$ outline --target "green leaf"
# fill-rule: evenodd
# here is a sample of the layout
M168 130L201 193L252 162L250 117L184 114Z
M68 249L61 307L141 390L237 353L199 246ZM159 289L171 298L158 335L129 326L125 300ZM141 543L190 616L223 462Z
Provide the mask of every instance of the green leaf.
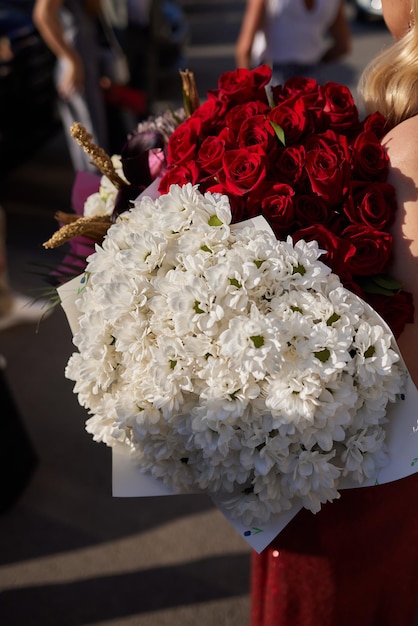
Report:
M230 278L229 280L230 284L240 289L242 286L237 279L233 278Z
M398 281L392 277L387 275L379 275L374 277L374 282L381 286L381 287L393 290L399 290L402 288L402 284Z
M399 292L402 288L402 283L387 275L380 275L371 277L363 278L358 280L360 286L366 293L382 295L388 296L392 296Z
M286 146L285 135L283 130L279 125L274 122L270 120L270 123L275 132L276 135L279 140L283 145L284 146Z
M266 87L266 89L265 89L267 97L268 103L271 109L273 109L276 105L273 99L273 96L271 87Z

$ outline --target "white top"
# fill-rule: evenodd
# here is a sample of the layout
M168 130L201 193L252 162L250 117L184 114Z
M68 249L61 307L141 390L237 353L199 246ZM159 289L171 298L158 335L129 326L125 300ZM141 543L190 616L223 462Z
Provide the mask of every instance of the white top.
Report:
M276 63L284 63L293 62L303 64L317 64L328 47L326 35L329 27L335 20L341 0L315 0L313 10L308 10L303 0L268 0L265 20L266 60Z

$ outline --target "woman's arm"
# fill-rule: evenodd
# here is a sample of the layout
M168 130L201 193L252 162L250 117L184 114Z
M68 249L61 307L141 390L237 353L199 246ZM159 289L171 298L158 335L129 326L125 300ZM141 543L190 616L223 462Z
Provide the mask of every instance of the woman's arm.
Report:
M405 290L412 293L415 306L415 322L407 325L398 340L398 344L415 385L418 387L418 117L414 117L407 120L396 127L385 137L383 143L390 158L390 169L388 182L394 185L397 194L398 208L395 223L392 230L394 241L394 251L393 276L403 284Z
M331 62L351 52L352 47L350 26L346 15L345 2L341 0L337 15L334 21L328 31L333 43L326 52L321 60L324 62Z
M251 64L251 54L255 36L257 32L262 28L264 20L265 0L248 0L244 14L240 32L235 49L235 54L236 64L238 68L250 68Z
M55 55L55 56L63 61L65 69L58 85L58 90L61 96L66 98L83 90L84 84L84 69L83 62L78 53L70 43L66 41L59 15L59 11L63 4L63 0L36 0L33 11L33 20L35 25L46 44Z

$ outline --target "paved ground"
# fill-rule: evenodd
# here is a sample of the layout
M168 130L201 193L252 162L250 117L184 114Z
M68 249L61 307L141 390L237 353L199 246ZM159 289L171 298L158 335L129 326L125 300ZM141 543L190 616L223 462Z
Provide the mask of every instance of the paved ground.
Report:
M245 626L248 622L249 548L206 497L185 497L118 500L111 497L111 452L103 445L94 444L84 430L85 412L79 407L70 382L63 375L65 364L72 351L71 335L63 312L58 309L38 327L26 326L0 333L0 352L7 360L6 374L24 424L38 458L37 468L20 498L0 516L0 623L4 626L79 626L90 625L173 626ZM57 132L40 150L4 178L0 196L8 215L8 247L11 279L15 288L35 297L44 286L43 280L34 274L33 260L51 266L59 260L61 254L42 250L41 244L55 229L53 214L57 209L68 210L73 175L61 131ZM201 2L183 2L191 25L191 38L187 52L189 64L196 74L202 93L215 86L220 72L234 67L232 54L244 0ZM9 416L2 409L3 445L9 455L24 461L22 439L7 437ZM336 68L339 79L351 85L356 81L356 70L350 61ZM160 96L161 106L176 101L172 82ZM2 482L13 481L14 475L3 473Z
M111 452L103 445L95 444L84 430L85 415L72 392L72 384L64 378L63 371L72 349L71 336L63 312L58 309L38 327L24 326L0 333L0 351L7 359L7 377L25 427L39 460L37 468L23 494L16 503L0 516L0 623L5 626L55 626L108 625L163 626L177 624L184 626L241 626L248 622L249 548L206 497L188 497L117 500L111 497ZM55 229L53 214L58 209L68 210L73 176L62 133L58 133L28 160L4 177L0 198L8 215L8 247L11 279L15 288L35 297L45 284L33 273L32 261L53 265L61 255L42 250L41 244ZM218 48L216 62L204 58L204 49L198 59L202 89L216 85L216 76L225 69L233 69L231 49L238 27L242 2L203 4L197 2L189 8L193 37L202 42L203 23L196 12L223 11L224 22L212 33L218 44L222 37L230 42L224 49ZM159 105L180 101L180 81L169 79L161 90ZM6 439L3 445L19 457L23 451L22 441ZM3 475L2 482L14 479Z

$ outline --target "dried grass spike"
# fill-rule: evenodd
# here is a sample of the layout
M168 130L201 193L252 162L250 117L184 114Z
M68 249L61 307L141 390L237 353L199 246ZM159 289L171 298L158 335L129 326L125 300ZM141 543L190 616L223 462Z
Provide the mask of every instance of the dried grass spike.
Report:
M91 156L94 164L104 176L105 176L119 189L129 184L118 175L108 154L100 147L95 144L92 140L92 135L88 133L85 127L77 121L70 128L71 135L84 150L88 154Z
M101 242L106 234L108 229L112 223L108 216L94 216L90 217L81 217L62 226L59 230L55 232L49 240L43 243L43 247L49 249L56 248L66 243L73 238L79 236L85 236L97 242Z

